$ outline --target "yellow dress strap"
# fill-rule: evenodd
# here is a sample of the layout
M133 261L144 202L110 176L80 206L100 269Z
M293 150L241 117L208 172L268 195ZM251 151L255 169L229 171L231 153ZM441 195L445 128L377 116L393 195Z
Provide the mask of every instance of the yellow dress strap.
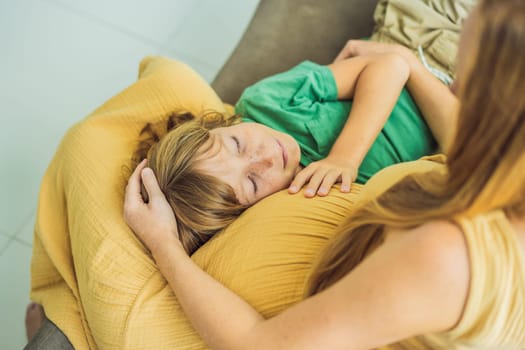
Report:
M461 320L453 330L447 333L455 343L464 344L468 348L485 349L525 349L525 258L520 249L517 235L503 211L495 211L469 219L458 219L458 224L462 227L469 250L471 277L468 299Z

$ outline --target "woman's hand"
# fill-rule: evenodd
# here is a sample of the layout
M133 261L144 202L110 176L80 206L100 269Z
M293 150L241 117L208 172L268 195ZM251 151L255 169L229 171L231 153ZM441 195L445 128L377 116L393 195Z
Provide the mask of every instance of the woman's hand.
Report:
M392 53L397 54L404 58L410 65L410 60L416 57L409 49L401 45L395 44L390 44L371 41L359 40L349 40L337 56L334 61L335 62L348 58L357 56L372 55Z
M306 167L297 174L289 188L289 193L293 194L296 193L308 182L304 194L307 197L314 197L316 194L320 196L326 196L333 185L338 182L341 182L340 192L349 192L351 184L357 177L357 167L352 164L347 158L343 157L328 156L328 157L319 161L313 162Z
M152 169L146 167L147 161L143 160L136 168L129 179L126 189L124 204L124 220L146 247L155 255L158 249L167 244L177 244L182 246L179 240L176 220L173 212L163 193L160 189ZM149 197L148 203L145 203L141 195L141 180L144 185Z

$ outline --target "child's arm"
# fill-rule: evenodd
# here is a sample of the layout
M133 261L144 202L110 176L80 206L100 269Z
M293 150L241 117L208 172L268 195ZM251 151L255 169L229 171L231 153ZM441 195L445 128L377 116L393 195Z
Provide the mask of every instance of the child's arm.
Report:
M289 189L289 193L296 193L308 181L304 196L311 197L316 195L325 196L335 182L342 182L341 191L349 192L351 183L355 180L359 166L386 122L409 76L409 67L405 60L397 54L388 54L361 56L340 60L328 66L333 72L338 91L338 100L353 99L352 109L344 126L329 154L325 159L312 163L296 175Z
M450 89L429 72L413 53L407 48L400 45L358 40L349 40L333 63L346 60L350 57L357 57L389 53L394 53L399 55L405 59L410 68L410 76L407 82L407 87L423 115L443 153L448 153L455 137L459 107L459 102Z

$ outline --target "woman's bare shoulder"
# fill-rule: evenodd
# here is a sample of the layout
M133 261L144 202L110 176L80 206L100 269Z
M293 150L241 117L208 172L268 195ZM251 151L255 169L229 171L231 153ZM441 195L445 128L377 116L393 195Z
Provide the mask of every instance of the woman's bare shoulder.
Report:
M416 245L420 245L426 253L434 253L438 254L451 253L450 249L456 249L465 252L466 244L463 232L457 224L451 221L445 220L434 220L422 224L414 228L401 230L393 229L387 231L387 242L399 241L401 239L405 244Z
M446 331L452 328L459 320L468 296L468 288L470 281L470 264L467 244L460 228L452 222L443 220L428 222L408 230L388 230L386 241L331 290L334 295L327 296L327 304L334 303L333 310L344 305L344 310L352 310L349 317L347 313L340 319L346 318L346 324L350 326L363 319L373 320L378 319L396 319L395 325L389 324L387 328L373 328L376 336L380 338L379 334L390 335L394 338L384 338L390 341L397 341L415 334L422 334ZM366 331L372 325L363 323L363 327L359 329L357 333ZM358 305L367 305L365 312L359 313ZM372 348L381 344L366 344ZM376 293L369 291L382 291Z

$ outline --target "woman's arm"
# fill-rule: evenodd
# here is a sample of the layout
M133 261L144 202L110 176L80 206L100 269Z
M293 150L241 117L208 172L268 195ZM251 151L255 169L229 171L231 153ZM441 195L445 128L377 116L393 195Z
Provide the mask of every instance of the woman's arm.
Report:
M343 100L353 99L352 109L344 126L326 158L310 164L297 175L290 186L290 192L295 193L308 181L305 195L311 197L317 194L323 196L327 194L334 183L342 181L341 191L349 191L351 183L356 179L358 168L386 122L409 76L409 67L403 58L396 54L387 54L360 56L337 61L329 66L333 73L338 91L338 99Z
M459 320L466 298L469 282L469 266L466 246L462 234L456 226L445 222L428 224L406 233L390 234L385 243L353 271L329 289L297 304L273 318L266 320L246 302L201 270L186 254L173 233L174 225L173 213L167 218L169 207L156 183L153 173L143 169L144 163L138 166L128 183L125 202L125 219L140 239L149 247L160 270L167 280L191 323L210 347L217 349L370 349L422 333L444 331L454 326ZM140 194L140 174L151 199L149 203L144 203Z
M448 153L454 139L456 131L459 108L459 102L450 89L429 72L413 53L407 48L400 45L379 43L377 42L357 40L349 40L334 62L335 63L350 57L355 57L388 53L394 53L404 57L410 68L410 76L407 83L407 88L421 111L433 134L444 153Z

